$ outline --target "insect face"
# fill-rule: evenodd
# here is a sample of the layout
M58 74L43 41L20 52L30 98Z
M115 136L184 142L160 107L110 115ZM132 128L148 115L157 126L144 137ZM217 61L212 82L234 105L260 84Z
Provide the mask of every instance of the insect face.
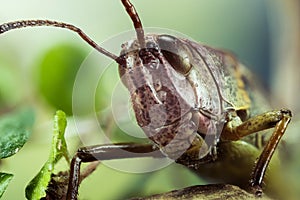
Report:
M167 51L162 48L163 37L168 36L147 35L145 39L146 48L140 48L138 41L129 42L123 45L123 49L121 53L122 62L119 66L120 77L130 92L133 107L139 126L143 129L147 136L160 146L165 149L165 153L174 158L177 158L185 152L190 146L194 139L197 128L197 121L193 121L193 108L195 104L195 96L193 87L187 79L185 75L178 70L178 63L174 62L175 56L180 57L178 54L173 54L170 62L164 57Z

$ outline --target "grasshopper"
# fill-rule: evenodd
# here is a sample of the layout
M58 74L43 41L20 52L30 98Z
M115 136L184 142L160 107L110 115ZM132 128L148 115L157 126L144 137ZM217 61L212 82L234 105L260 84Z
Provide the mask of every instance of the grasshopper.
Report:
M141 21L134 7L129 0L121 0L134 25L137 39L123 43L120 55L115 55L101 47L79 28L71 24L47 20L26 20L7 23L0 25L0 34L15 29L36 26L51 26L70 30L76 33L91 46L102 54L110 58L119 64L119 75L130 95L137 123L152 142L152 144L120 144L83 147L78 150L71 162L67 198L69 200L77 199L80 176L80 167L82 162L90 162L98 160L107 160L133 157L150 156L156 158L168 157L202 175L222 179L226 182L246 188L257 196L262 196L262 185L267 168L274 153L292 117L291 111L287 109L282 109L270 111L261 109L259 95L251 83L253 79L245 67L231 54L184 38L179 38L169 35L145 34ZM246 156L247 148L263 149L257 160L252 166L239 163L239 156ZM274 128L271 137L265 142L262 130ZM242 176L230 167L237 166L243 169L247 174ZM221 167L220 173L215 173L215 166ZM135 153L128 155L124 151Z

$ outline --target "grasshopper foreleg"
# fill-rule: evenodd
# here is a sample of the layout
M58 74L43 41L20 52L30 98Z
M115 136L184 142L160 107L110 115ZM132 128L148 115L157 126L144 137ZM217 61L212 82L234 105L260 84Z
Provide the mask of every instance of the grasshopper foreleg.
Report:
M99 145L87 147L80 148L77 152L73 158L71 162L69 182L68 187L67 196L67 200L77 200L78 189L80 181L80 166L82 162L91 162L99 160L104 161L102 160L107 160L127 158L146 157L163 158L165 157L154 144L139 144L129 143L127 144L121 144L103 145Z

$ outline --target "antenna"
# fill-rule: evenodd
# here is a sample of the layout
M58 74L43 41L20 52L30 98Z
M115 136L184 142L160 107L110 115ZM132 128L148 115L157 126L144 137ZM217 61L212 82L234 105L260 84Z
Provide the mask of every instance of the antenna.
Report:
M0 25L0 34L4 33L11 30L16 29L28 27L43 26L49 26L63 28L76 32L77 34L91 46L99 52L111 58L120 64L120 62L117 56L101 47L79 28L73 25L65 23L55 21L47 20L21 20L23 21L18 21L6 23Z
M20 20L22 21L17 21L6 23L0 25L0 34L4 33L11 30L28 27L47 26L57 27L67 29L77 33L79 36L91 46L99 52L114 60L119 64L124 64L123 59L118 56L106 50L100 46L94 41L85 33L79 28L71 24L60 22L49 20ZM136 30L137 38L142 49L145 45L144 32L141 21L134 7L129 0L121 0L123 4L126 9L126 11L129 15L130 16Z
M137 38L142 49L143 47L144 49L145 45L144 31L142 25L142 24L137 12L136 11L135 7L131 4L130 0L121 0L126 10L126 11L130 17L133 23L136 30Z

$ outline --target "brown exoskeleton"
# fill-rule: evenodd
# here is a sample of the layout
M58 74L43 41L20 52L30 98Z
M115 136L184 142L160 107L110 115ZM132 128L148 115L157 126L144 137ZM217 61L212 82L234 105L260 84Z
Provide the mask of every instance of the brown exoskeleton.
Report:
M0 34L13 29L31 26L51 26L69 29L79 34L84 40L101 53L116 61L119 65L119 71L122 81L129 91L137 123L154 144L121 144L86 147L79 149L71 163L70 176L67 195L67 199L77 199L81 162L127 158L129 154L123 153L127 151L135 153L129 156L134 157L149 156L156 157L168 157L194 170L200 174L204 173L214 178L222 178L228 183L234 184L245 188L249 185L249 190L259 196L262 192L262 183L269 163L275 150L291 119L291 111L285 109L270 111L262 111L253 90L247 70L231 54L182 38L166 35L145 34L139 17L129 0L121 0L133 23L136 30L137 39L123 44L120 56L116 56L99 46L80 29L69 24L46 20L30 20L7 23L0 26ZM243 166L239 161L239 156L243 157L246 148L264 148L255 164L253 161L253 166ZM264 143L260 131L275 127L271 137ZM249 173L250 179L246 176L242 177L228 166L238 166ZM215 165L221 166L226 164L221 173L208 173L206 169L211 167L212 171ZM231 152L237 148L238 152ZM250 171L253 167L252 175Z

